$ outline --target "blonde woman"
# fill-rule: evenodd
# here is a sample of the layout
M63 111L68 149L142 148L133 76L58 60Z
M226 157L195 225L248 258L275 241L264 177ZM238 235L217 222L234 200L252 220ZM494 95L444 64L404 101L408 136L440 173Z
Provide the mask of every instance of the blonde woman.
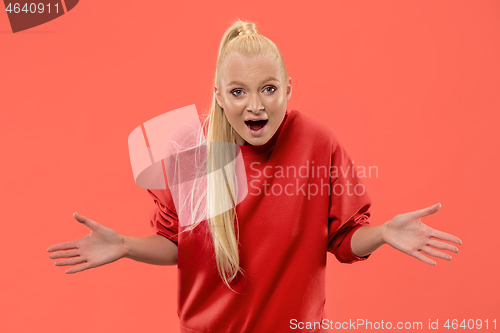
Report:
M380 226L369 226L371 200L355 172L349 172L353 167L352 160L329 128L297 111L286 109L292 93L292 82L278 47L270 40L259 34L254 23L237 20L225 33L219 48L212 105L202 125L206 135L210 163L217 168L241 153L244 160L248 193L241 203L235 204L233 191L237 191L237 173L231 171L223 178L210 184L205 193L210 204L231 207L223 213L184 227L180 226L170 190L148 190L157 205L151 216L151 224L156 234L143 238L123 236L84 216L74 213L75 219L91 228L91 233L80 240L50 246L51 259L68 258L54 263L59 266L81 264L68 269L65 273L74 273L109 263L124 257L155 265L179 265L178 311L182 332L320 332L328 328L323 312L325 301L325 275L327 252L333 253L340 262L351 263L365 260L380 246L387 244L430 265L437 265L429 256L451 261L451 256L439 250L445 250L458 253L458 248L441 240L462 244L458 237L430 228L421 222L422 218L439 210L440 204L397 216ZM210 149L213 142L232 143L238 149Z

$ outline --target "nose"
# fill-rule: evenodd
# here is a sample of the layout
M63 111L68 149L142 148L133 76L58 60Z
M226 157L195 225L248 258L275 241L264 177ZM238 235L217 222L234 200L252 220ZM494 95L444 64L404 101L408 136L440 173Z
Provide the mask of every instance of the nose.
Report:
M264 107L261 100L259 95L257 94L253 94L249 100L249 105L247 106L247 110L252 112L255 113L259 113L264 110Z

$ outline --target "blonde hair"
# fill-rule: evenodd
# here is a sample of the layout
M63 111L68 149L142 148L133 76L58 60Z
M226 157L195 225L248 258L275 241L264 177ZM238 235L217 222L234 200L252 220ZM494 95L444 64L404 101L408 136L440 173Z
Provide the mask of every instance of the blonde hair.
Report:
M213 243L218 271L224 283L232 290L229 283L237 276L238 272L244 273L240 266L238 246L239 231L237 227L236 205L235 203L238 191L235 168L227 168L228 164L236 159L236 138L234 130L228 121L224 112L218 103L214 93L209 112L202 124L202 128L206 131L206 145L208 169L204 173L201 169L200 174L207 174L211 171L222 170L222 176L209 177L208 185L205 193L207 201L207 213L210 232ZM271 56L278 60L286 79L287 73L283 58L279 49L272 41L258 33L255 23L237 19L225 32L219 47L214 84L220 87L221 68L227 58L233 55L256 56ZM194 220L200 205L191 203L192 210L191 219ZM191 224L185 231L194 229L201 221ZM220 212L224 212L215 216L209 212Z

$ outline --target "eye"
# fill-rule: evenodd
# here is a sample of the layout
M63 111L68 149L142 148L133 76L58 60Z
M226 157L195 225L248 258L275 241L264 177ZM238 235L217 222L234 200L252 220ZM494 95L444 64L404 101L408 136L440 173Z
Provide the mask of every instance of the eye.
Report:
M235 89L231 91L231 94L237 97L240 96L241 96L242 92L242 90L240 89Z
M277 88L273 86L269 86L265 88L264 91L267 92L273 93L274 92L278 89Z

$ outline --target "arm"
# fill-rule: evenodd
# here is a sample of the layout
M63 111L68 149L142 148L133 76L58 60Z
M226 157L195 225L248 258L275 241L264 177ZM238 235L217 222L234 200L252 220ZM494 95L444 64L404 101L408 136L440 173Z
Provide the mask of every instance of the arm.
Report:
M385 243L382 236L385 228L385 224L377 226L363 226L357 229L354 233L351 239L351 247L353 254L359 257L363 257L373 252Z
M157 234L154 234L146 237L141 237L123 236L124 253L123 257L137 261L155 265L173 265L177 264L178 248L176 244L165 237Z
M448 241L461 245L462 241L455 236L439 231L427 226L421 222L421 218L435 213L441 208L441 204L437 204L432 206L419 210L404 214L400 214L382 225L374 227L370 226L363 226L356 230L351 239L351 248L354 254L361 256L365 256L374 251L382 245L387 244L430 265L436 265L436 262L425 256L421 253L447 260L452 260L451 256L435 249L440 249L458 253L458 248L450 244L438 241L436 239Z

